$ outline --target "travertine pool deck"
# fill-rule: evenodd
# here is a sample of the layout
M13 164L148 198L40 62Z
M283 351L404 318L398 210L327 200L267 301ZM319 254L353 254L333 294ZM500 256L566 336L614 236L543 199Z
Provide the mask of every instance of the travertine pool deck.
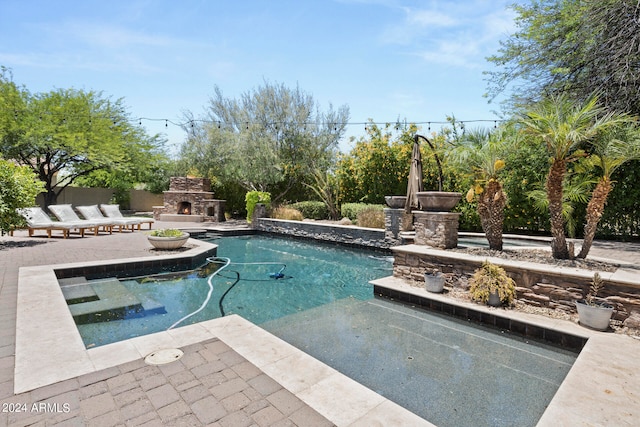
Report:
M114 259L147 258L152 255L143 233L135 232L67 239L25 238L21 236L0 238L0 403L12 406L13 411L0 412L0 425L44 425L44 420L77 425L155 425L160 422L171 425L397 425L431 425L426 422L238 316L231 316L105 346L86 350L71 318L52 270L61 264L112 263ZM538 425L633 425L640 414L640 342L627 336L589 331L573 323L515 312L507 314L590 338ZM150 352L161 348L182 348L186 355L179 361L157 367L146 365L141 359ZM615 251L615 258L635 262L638 252L625 250L622 244L611 244L600 256ZM392 277L385 283L408 292L417 290ZM181 223L179 227L202 228L211 225ZM192 241L195 252L207 245ZM174 224L156 224L155 228L166 228Z

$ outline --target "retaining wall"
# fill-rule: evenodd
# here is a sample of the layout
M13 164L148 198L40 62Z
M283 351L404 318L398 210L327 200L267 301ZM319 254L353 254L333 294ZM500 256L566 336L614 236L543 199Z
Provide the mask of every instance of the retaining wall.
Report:
M394 255L394 276L411 280L424 281L424 274L427 269L437 268L443 272L470 278L474 271L486 260L503 267L509 276L515 280L518 300L531 305L570 312L575 312L575 301L584 298L588 292L594 271L575 268L558 267L550 265L501 259L492 257L488 258L414 245L392 247ZM615 307L614 319L625 321L633 314L635 320L640 313L640 282L636 274L630 274L624 271L618 270L614 272L599 272L606 284L600 296Z
M257 230L265 232L319 240L357 246L379 248L389 248L392 244L385 240L385 230L381 229L377 229L312 222L282 220L266 218L254 218L252 222L252 227Z

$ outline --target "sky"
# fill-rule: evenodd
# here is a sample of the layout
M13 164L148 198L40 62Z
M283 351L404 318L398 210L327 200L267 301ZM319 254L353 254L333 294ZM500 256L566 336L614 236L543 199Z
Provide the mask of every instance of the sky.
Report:
M81 0L0 0L0 65L11 69L14 82L35 93L72 88L102 92L104 97L123 100L133 120L140 121L149 134L161 133L168 139L167 150L175 156L186 135L176 123L184 122L185 111L202 117L217 85L225 97L235 99L269 82L300 89L313 97L322 111L348 105L351 119L339 148L346 152L355 145L349 139L365 135L364 122L370 119L376 122L433 122L422 126L422 132L438 130L448 115L462 121L485 120L476 126L493 126L492 120L499 119L499 100L489 103L485 95L487 86L483 72L493 69L486 57L498 53L499 43L515 30L513 10L506 8L513 0L414 1L410 0L238 0L234 1L214 0Z

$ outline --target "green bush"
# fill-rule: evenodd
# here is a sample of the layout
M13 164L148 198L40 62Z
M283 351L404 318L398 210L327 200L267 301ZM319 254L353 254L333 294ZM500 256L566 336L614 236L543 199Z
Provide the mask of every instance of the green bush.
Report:
M274 209L271 215L272 218L277 219L289 220L302 221L304 218L302 213L297 209L285 206L281 206Z
M178 229L158 229L151 232L150 231L150 235L156 237L181 237L183 233L184 232Z
M376 228L385 229L384 212L375 205L371 205L360 211L357 215L357 224L359 227Z
M245 197L247 214L247 221L250 222L252 218L255 207L259 202L266 205L268 210L270 208L271 198L271 194L268 192L255 191L251 191L247 192Z
M353 203L344 203L341 208L341 213L342 217L347 217L353 221L357 221L358 213L364 210L372 207L381 211L384 209L384 205L380 204Z
M294 203L288 206L299 211L300 211L304 218L308 218L318 220L322 220L329 219L329 212L327 207L325 203L321 201L303 201L301 202Z

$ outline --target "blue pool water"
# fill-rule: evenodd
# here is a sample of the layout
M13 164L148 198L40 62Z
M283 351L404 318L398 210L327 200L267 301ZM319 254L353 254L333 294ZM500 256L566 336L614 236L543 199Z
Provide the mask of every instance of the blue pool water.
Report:
M391 259L383 254L371 251L349 249L331 245L312 244L296 240L287 240L264 236L222 237L213 242L219 245L218 256L230 258L231 264L220 271L211 281L213 288L208 304L203 310L178 325L182 326L219 317L224 314L238 314L256 324L262 323L345 298L364 300L373 297L372 287L368 281L390 275L392 270ZM103 345L137 336L165 330L184 317L197 310L207 298L210 289L206 278L193 273L180 277L170 274L143 279L120 281L130 292L142 299L155 301L164 305L166 313L122 320L77 325L87 347ZM282 278L276 275L282 270ZM224 265L221 261L213 266Z
M214 277L209 302L202 311L184 321L180 326L222 316L221 312L239 314L330 366L440 427L468 426L534 426L537 422L576 359L576 354L447 316L418 310L408 305L374 297L370 280L388 276L392 273L391 258L382 254L314 243L260 236L217 238L218 256L231 258L231 263ZM169 275L121 282L129 291L143 298L152 299L164 305L167 313L131 319L82 325L77 325L86 345L91 347L163 330L199 308L210 292L207 280L192 272L182 278Z

